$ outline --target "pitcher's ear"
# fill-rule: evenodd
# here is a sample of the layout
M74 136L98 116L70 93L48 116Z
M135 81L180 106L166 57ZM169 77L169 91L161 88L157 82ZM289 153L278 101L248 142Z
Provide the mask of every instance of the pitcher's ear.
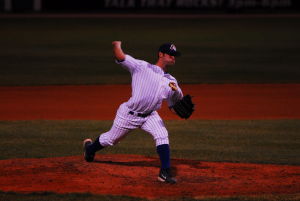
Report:
M164 53L160 52L158 52L158 56L159 58L163 57Z

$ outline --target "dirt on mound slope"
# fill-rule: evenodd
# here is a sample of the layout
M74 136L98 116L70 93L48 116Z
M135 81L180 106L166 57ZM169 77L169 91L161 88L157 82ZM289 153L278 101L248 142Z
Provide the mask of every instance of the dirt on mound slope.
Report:
M233 163L215 162L207 162L178 159L171 160L174 168L173 172L176 176L178 183L174 185L160 183L157 179L159 164L158 159L154 158L136 155L97 155L95 162L91 163L85 162L81 156L34 159L12 159L0 161L0 191L11 191L24 193L37 192L44 192L67 193L73 192L80 193L87 193L109 195L122 195L147 198L162 198L189 197L222 196L276 194L296 194L300 193L300 166L295 166Z

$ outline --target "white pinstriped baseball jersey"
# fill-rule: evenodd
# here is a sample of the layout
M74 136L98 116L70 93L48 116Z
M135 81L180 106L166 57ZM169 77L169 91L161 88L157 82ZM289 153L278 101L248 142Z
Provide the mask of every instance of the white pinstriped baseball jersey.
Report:
M141 60L135 59L129 55L125 55L125 60L121 62L117 62L131 73L132 79L132 96L128 101L120 105L111 129L107 132L102 134L99 139L101 146L111 146L115 144L130 131L137 128L141 128L151 134L156 143L156 146L163 144L169 144L168 133L166 128L161 118L156 111L160 108L163 100L167 100L169 106L171 106L177 101L183 97L182 91L179 87L176 79L172 76L164 72L160 67ZM147 113L151 113L148 117L143 117L137 116L138 113L144 114ZM172 90L169 83L175 83L177 90ZM133 115L129 113L133 111Z
M149 63L145 61L135 59L127 54L123 62L117 62L125 68L129 70L132 76L132 96L127 103L127 106L132 110L137 112L146 113L152 111L158 110L161 106L163 100L167 100L170 107L177 101L183 97L181 89L178 86L177 81L174 77L169 74L164 72L161 68L155 65ZM173 91L169 85L170 81L177 85L177 90Z

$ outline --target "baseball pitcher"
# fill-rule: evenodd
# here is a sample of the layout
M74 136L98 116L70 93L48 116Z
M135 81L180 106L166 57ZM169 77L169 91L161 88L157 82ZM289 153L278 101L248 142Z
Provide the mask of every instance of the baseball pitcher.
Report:
M168 67L175 65L175 58L180 56L180 52L178 52L174 44L166 43L160 46L158 50L158 59L156 63L152 64L145 61L136 59L129 55L124 53L121 46L121 41L112 41L113 53L117 63L130 72L132 79L132 96L128 101L121 104L118 109L112 126L110 130L100 135L94 142L90 139L85 139L83 143L84 149L84 159L88 162L93 162L96 152L108 146L113 146L134 129L140 128L152 135L156 145L156 149L160 159L161 167L158 176L158 180L164 182L174 184L177 180L171 175L170 152L168 132L162 120L157 111L161 106L163 100L167 100L169 108L181 117L186 119L190 117L194 110L194 105L189 95L184 96L175 78L168 73Z

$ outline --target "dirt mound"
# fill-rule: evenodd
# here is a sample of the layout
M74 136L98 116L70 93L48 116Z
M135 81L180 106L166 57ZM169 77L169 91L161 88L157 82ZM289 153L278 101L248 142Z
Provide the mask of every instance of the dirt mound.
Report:
M157 158L148 157L136 155L97 155L95 162L91 163L84 162L82 156L61 157L53 158L31 159L12 159L0 161L0 191L11 191L24 193L37 192L41 192L70 193L70 192L115 195L123 195L136 197L153 198L220 196L247 195L278 194L296 194L300 192L300 166L254 164L206 162L178 159L171 160L174 168L173 172L176 176L178 183L174 185L165 184L157 181L159 162Z

